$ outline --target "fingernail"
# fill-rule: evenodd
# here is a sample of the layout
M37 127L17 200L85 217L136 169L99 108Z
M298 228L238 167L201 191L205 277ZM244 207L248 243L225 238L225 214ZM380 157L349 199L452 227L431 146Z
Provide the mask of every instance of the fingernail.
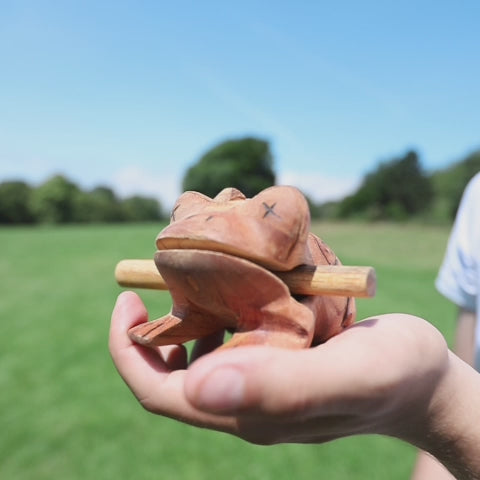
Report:
M208 374L201 383L197 392L196 402L199 408L204 408L208 410L219 412L225 412L237 409L242 405L244 397L245 385L245 380L243 375L239 370L232 367L219 367Z

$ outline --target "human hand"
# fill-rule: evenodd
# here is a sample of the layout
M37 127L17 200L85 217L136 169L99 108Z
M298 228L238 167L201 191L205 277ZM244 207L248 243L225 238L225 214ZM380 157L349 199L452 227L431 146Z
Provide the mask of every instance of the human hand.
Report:
M448 370L449 358L445 341L438 331L428 323L416 317L400 314L384 315L359 322L318 347L301 350L286 350L272 347L256 346L209 352L222 341L212 338L197 342L195 357L208 352L188 366L184 346L175 346L152 349L132 343L127 334L129 327L147 321L147 312L139 297L130 291L120 295L113 313L110 336L110 351L118 371L144 408L154 413L170 417L195 425L231 433L251 442L265 444L288 442L306 442L319 443L358 433L380 433L396 436L418 444L419 431L425 431L430 421L428 406Z

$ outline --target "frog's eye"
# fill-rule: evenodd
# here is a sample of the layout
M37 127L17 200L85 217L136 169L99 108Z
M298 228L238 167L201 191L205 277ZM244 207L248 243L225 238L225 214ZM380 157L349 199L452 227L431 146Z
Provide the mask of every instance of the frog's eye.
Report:
M212 198L198 192L191 191L187 191L180 196L173 207L170 218L171 223L172 223L188 216L199 213L212 203Z

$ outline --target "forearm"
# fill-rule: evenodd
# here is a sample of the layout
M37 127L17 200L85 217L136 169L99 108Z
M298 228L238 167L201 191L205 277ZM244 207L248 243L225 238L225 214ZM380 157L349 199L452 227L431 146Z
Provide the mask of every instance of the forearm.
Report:
M459 307L457 318L457 324L454 350L456 355L471 365L474 363L475 351L475 340L476 313Z
M460 480L480 479L480 375L455 355L450 352L449 357L449 368L443 380L436 390L429 405L425 430L414 433L413 437L406 439L432 454L451 471L456 478Z

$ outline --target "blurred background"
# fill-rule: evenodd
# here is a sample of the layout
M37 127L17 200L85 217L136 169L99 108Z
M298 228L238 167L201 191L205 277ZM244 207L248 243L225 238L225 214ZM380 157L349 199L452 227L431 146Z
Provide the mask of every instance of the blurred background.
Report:
M67 478L149 478L160 475L182 479L241 478L408 478L416 450L392 439L366 436L319 446L289 445L258 448L224 435L196 430L143 412L115 372L107 351L108 321L119 288L112 279L115 263L123 258L152 258L156 233L164 226L177 196L187 188L213 195L226 186L236 186L250 196L272 184L294 184L309 198L313 230L325 239L345 263L375 266L379 282L376 299L358 301L359 318L389 311L403 311L423 316L436 325L451 343L455 309L435 292L433 284L463 188L480 167L479 41L477 32L480 4L472 0L459 3L432 1L251 2L133 1L72 2L6 0L0 2L0 270L3 290L0 296L0 477L20 479ZM169 293L141 292L153 317L163 315L170 307Z

